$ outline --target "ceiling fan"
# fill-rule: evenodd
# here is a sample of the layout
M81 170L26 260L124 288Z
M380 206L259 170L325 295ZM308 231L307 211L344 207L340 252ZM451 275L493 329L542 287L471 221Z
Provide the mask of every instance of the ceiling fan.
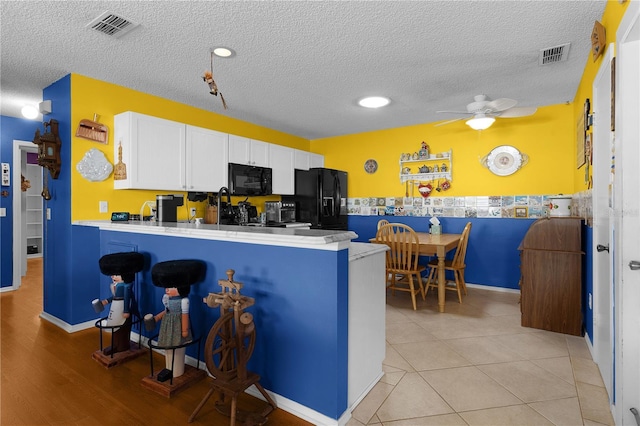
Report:
M518 101L506 98L501 98L494 100L489 100L486 95L476 95L473 102L467 105L467 111L437 111L437 113L447 113L472 115L465 123L475 130L484 130L490 127L495 121L495 117L508 118L514 118L532 115L538 110L534 107L524 107L514 108ZM443 122L436 125L437 126L444 125L467 118L465 117L459 118Z

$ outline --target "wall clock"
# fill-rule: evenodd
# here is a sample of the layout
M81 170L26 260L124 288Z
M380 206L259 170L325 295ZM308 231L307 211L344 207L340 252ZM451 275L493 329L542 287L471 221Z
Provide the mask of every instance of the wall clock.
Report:
M528 162L528 156L522 153L513 146L503 145L495 148L486 156L481 160L482 164L486 167L493 173L498 176L507 176L513 174Z
M372 174L376 172L378 167L378 165L377 161L373 159L368 159L364 164L364 168L367 173Z

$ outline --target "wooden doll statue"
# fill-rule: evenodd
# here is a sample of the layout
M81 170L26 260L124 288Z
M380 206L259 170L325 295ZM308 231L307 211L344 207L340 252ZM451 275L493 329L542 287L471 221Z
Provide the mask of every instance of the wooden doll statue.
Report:
M185 370L185 360L186 346L193 340L189 315L189 295L191 286L202 279L206 268L204 262L197 260L176 260L157 263L152 269L151 273L154 286L166 289L162 299L164 310L155 315L147 314L144 318L145 326L148 331L155 329L157 321L161 322L157 346L165 350L166 368L158 374L158 381L164 381L181 376Z
M110 286L111 296L105 299L93 299L92 304L96 313L102 312L107 304L110 304L108 317L100 322L100 327L112 328L113 333L113 345L102 350L105 355L130 350L131 314L137 312L137 307L133 302L132 284L135 279L135 274L144 268L144 257L141 253L133 252L111 253L101 257L99 261L100 270L103 274L111 276L112 282Z

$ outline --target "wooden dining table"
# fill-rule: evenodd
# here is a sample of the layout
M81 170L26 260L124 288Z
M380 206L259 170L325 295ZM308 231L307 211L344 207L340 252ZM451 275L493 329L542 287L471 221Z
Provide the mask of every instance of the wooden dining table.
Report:
M461 234L433 234L425 232L416 232L418 238L420 255L431 256L437 256L438 262L438 306L439 312L445 312L445 286L446 282L445 275L445 257L447 252L456 248L460 242ZM377 239L373 238L368 241L375 243Z

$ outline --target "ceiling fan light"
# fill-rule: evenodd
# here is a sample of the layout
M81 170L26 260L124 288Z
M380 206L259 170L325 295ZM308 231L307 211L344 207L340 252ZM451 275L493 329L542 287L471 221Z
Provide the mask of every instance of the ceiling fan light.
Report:
M466 121L466 124L475 130L484 130L488 128L495 122L495 117L489 117L483 116L481 117L475 117L471 119Z

